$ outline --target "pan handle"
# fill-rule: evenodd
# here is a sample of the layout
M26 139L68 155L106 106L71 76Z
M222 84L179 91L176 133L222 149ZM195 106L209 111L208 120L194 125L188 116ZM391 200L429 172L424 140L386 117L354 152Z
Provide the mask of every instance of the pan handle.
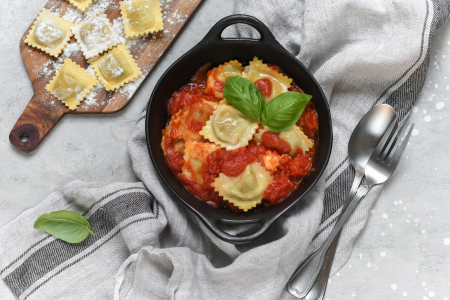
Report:
M261 37L259 40L244 38L240 38L240 40L256 41L270 43L275 43L279 44L269 29L261 21L254 17L247 15L240 14L236 14L224 18L219 21L213 26L200 43L206 43L222 41L227 39L222 38L222 33L225 29L231 25L235 24L240 23L246 24L251 26L258 31Z
M217 219L213 219L207 218L203 215L199 215L199 216L205 224L216 236L225 241L229 243L236 244L241 244L249 242L254 240L260 237L272 224L277 218L276 217L272 217L267 220L261 219L239 220ZM247 235L235 236L227 233L219 226L223 224L236 225L261 224L260 228L255 232L251 234Z

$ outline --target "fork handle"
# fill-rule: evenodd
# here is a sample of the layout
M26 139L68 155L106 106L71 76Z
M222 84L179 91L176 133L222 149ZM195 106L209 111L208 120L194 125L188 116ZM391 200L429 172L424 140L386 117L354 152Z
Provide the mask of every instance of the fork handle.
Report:
M287 287L289 292L296 297L303 298L307 296L317 278L323 264L327 251L334 239L340 232L345 223L359 202L367 193L370 189L372 187L363 183L358 189L356 194L341 215L335 226L320 248L307 259L294 274L289 282Z
M322 300L324 297L330 273L335 254L337 249L338 243L340 236L340 232L334 239L331 245L326 252L325 258L317 278L304 300ZM345 210L355 195L362 180L364 176L364 170L360 170L356 169L355 172L355 177L352 186L342 209L342 211L346 211Z

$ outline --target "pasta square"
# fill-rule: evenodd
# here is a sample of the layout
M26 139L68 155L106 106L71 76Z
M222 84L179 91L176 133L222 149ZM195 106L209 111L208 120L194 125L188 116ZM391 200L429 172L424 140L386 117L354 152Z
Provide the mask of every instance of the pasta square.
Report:
M273 180L273 179L269 172L257 162L255 162L248 165L242 174L241 174L236 177L229 177L222 173L221 172L213 184L215 191L227 201L232 203L233 205L246 212L260 204L263 198L264 192L267 187Z
M87 60L95 57L112 48L120 43L120 37L114 30L109 20L105 14L102 12L95 15L85 22L83 22L72 28L72 30L83 53L83 54Z
M75 110L84 98L93 88L97 83L97 79L88 73L74 62L70 59L66 59L61 67L54 77L46 87L46 90L51 93L62 102L71 110Z
M91 63L100 81L107 90L111 91L119 88L130 81L137 79L142 73L134 59L125 44L120 44L120 45L112 49Z
M158 0L123 0L120 6L122 17L125 35L126 38L136 37L150 33L154 33L163 29L163 20L161 6Z
M43 9L38 16L24 42L33 47L41 50L57 58L72 36L71 28L74 24L47 10Z
M207 101L203 99L200 101L195 103L173 115L168 127L173 126L169 133L171 138L188 140L202 142L206 140L200 135L200 131L206 123L214 111L217 106L217 102Z
M202 128L200 134L206 139L229 151L237 149L241 147L245 147L252 138L259 126L259 123L246 117L239 111L235 107L231 105L224 99L220 103L210 118Z
M225 62L225 63L209 71L206 83L205 93L212 95L219 99L223 99L224 97L223 93L225 82L228 77L237 76L241 76L243 69L242 64L236 60Z
M269 79L272 85L271 93L266 98L266 102L268 103L279 95L283 93L287 92L290 87L293 80L274 69L263 63L264 62L256 57L254 57L254 60L249 63L249 64L242 73L242 77L246 78L250 80L255 83L259 80L264 79Z
M202 167L206 160L206 157L211 153L219 149L219 147L214 144L210 143L204 143L192 141L187 140L185 143L184 157L185 163L182 169L182 174L193 180L198 184L203 185L203 176Z
M92 4L94 0L66 0L70 3L77 8L83 12L85 12Z

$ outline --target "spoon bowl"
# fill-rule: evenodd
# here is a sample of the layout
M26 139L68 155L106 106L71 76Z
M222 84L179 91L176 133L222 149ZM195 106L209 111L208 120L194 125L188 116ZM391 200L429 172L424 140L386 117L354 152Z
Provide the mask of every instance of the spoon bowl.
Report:
M348 153L349 161L355 170L355 179L349 197L352 197L364 176L364 170L370 157L387 129L396 116L395 110L389 105L385 104L378 105L365 114L356 127L351 135L348 147Z

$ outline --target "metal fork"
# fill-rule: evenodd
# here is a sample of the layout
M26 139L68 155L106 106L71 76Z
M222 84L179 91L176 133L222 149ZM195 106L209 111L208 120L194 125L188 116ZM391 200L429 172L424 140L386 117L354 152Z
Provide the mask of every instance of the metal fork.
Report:
M361 199L365 196L372 187L383 183L389 179L396 169L405 150L412 132L414 124L407 126L407 121L400 127L395 128L396 120L394 120L386 131L369 160L365 169L365 179L362 185L358 189L356 194L342 213L340 218L327 238L320 248L308 258L294 274L287 290L293 295L299 298L303 298L307 296L317 278L323 264L328 249ZM297 287L302 287L300 291Z

